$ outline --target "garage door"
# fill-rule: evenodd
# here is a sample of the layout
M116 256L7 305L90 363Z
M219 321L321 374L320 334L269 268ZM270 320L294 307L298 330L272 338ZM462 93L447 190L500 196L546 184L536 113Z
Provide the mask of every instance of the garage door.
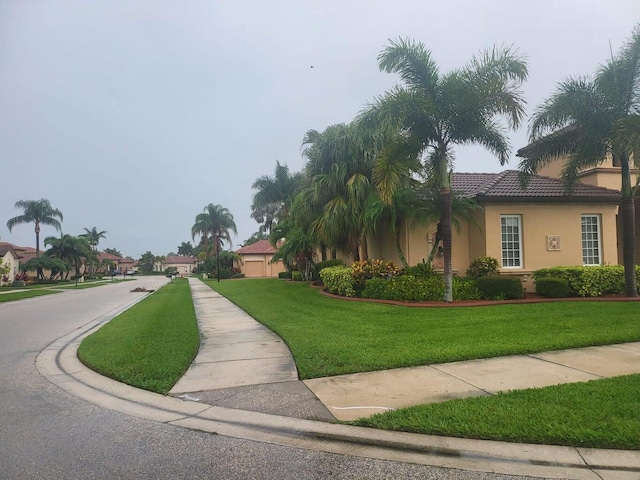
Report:
M245 277L264 277L264 261L245 261Z

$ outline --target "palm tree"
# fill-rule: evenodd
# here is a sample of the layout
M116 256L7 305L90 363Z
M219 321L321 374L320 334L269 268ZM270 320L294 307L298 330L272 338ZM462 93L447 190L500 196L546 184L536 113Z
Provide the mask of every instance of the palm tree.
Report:
M192 228L192 236L195 240L195 235L199 235L205 240L208 248L211 239L213 239L216 253L221 250L226 241L231 247L232 243L230 233L237 234L237 228L232 215L228 209L219 205L208 204L204 209L203 213L198 214L195 218L195 222Z
M321 238L333 248L343 248L350 252L354 260L367 259L366 235L370 230L370 224L366 222L364 213L367 205L375 195L371 183L372 167L376 152L376 145L373 138L355 124L337 124L327 127L322 133L309 129L303 141L303 155L308 158L306 169L310 184L305 195L308 202L308 210L316 212L313 228Z
M273 176L261 176L252 184L252 189L257 190L253 197L252 204L252 212L251 217L264 226L260 231L269 232L273 223L276 223L287 218L289 214L293 201L299 190L304 176L299 172L291 174L288 167L277 162Z
M178 255L189 256L193 255L194 251L194 248L191 242L182 242L180 246L178 246L177 251Z
M569 193L578 180L579 173L588 168L598 166L610 155L613 160L613 165L621 167L621 203L620 208L623 230L623 258L627 296L638 296L635 274L635 218L634 195L638 185L631 182L631 167L640 168L640 25L638 25L620 52L599 69L594 77L569 78L560 83L556 92L535 111L530 124L530 145L519 151L518 156L522 157L519 167L524 183L543 166L559 156L567 159L561 175Z
M452 242L451 219L451 170L453 163L453 146L476 144L483 146L496 156L502 165L507 162L510 150L505 127L499 121L500 116L506 116L508 128L516 129L524 116L524 102L518 89L528 75L526 62L510 48L495 48L475 57L464 68L441 74L428 49L421 43L406 39L398 39L390 43L378 56L380 70L400 74L401 84L374 101L360 117L360 121L390 131L395 131L422 156L426 168L436 180L441 198L441 223L444 251L445 302L452 302L452 279L451 250Z
M47 237L44 241L45 246L51 247L46 251L46 256L57 258L70 265L74 265L76 277L80 276L80 268L83 258L90 262L94 258L95 252L89 243L86 238L73 236L68 234L63 234L60 238L56 237Z
M7 227L10 232L17 224L29 223L33 222L35 224L36 244L36 256L39 256L40 250L40 238L41 224L53 226L57 231L61 231L61 222L63 218L62 212L52 207L48 199L41 199L39 200L21 200L15 203L15 208L23 209L23 214L12 218L7 221Z
M91 229L83 228L85 233L79 235L79 237L86 238L89 244L95 252L97 250L97 246L99 243L100 239L106 239L106 235L107 231L97 231L97 227L92 227Z
M237 228L232 215L228 209L219 205L208 204L204 209L203 213L198 214L192 227L192 236L194 240L196 235L200 235L206 244L207 259L209 258L211 250L210 245L210 240L213 239L217 261L218 282L220 270L219 265L220 251L226 241L231 247L232 243L230 233L232 232L237 235Z

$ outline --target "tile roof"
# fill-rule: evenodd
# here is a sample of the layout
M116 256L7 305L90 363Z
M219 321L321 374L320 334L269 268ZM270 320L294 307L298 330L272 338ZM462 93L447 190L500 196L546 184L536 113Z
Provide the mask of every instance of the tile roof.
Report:
M14 256L18 258L18 254L15 250L13 245L9 243L5 242L0 242L0 257L3 257L7 252L11 251Z
M189 256L175 255L166 256L164 262L166 264L194 264L198 261L196 257Z
M533 176L525 190L520 184L518 170L507 170L500 173L489 174L485 173L454 173L452 180L452 189L466 197L472 197L479 201L538 201L555 202L560 201L567 202L594 202L617 203L621 199L619 191L596 186L578 183L570 194L566 193L563 183L558 179L542 176Z
M270 244L269 240L260 240L252 244L242 247L235 252L241 254L272 254L276 253L277 249Z

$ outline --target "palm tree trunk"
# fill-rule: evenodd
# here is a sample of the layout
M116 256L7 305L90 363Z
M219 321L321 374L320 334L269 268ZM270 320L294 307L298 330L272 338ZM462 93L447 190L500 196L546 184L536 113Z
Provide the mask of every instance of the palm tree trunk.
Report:
M400 238L400 229L402 225L402 221L397 215L394 227L394 233L396 245L397 253L401 263L404 269L408 268L408 263L404 254L401 247Z
M622 199L620 207L620 211L622 216L623 236L623 259L625 278L625 294L629 297L637 297L638 295L635 271L635 209L633 191L631 184L630 168L628 158L624 157L621 162L622 180Z
M362 252L361 256L361 259L365 261L368 260L368 243L367 239L366 234L362 234L361 247Z
M452 287L452 239L451 218L452 204L450 188L441 188L440 192L441 206L441 223L444 254L444 302L453 302Z

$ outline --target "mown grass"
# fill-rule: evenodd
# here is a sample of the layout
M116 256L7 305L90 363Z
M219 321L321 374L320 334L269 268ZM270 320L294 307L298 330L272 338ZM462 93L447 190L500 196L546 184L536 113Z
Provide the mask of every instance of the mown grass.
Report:
M502 393L496 396L466 399L406 408L346 423L383 429L429 434L479 439L503 440L507 441L603 448L640 449L640 375L626 376L580 383Z
M39 290L31 289L29 290L23 290L12 292L4 293L0 294L0 303L5 302L19 300L24 299L57 293L61 293L54 290Z
M83 340L78 351L78 356L82 362L90 368L104 375L130 385L162 394L166 394L187 369L198 351L200 338L188 283L186 279L178 279L160 289L117 317Z
M282 337L292 351L301 378L306 379L350 373L464 360L636 341L640 339L640 323L638 319L638 302L566 302L491 306L485 307L414 308L373 303L353 302L325 297L305 283L289 282L276 279L239 279L220 282L210 281L209 285Z

